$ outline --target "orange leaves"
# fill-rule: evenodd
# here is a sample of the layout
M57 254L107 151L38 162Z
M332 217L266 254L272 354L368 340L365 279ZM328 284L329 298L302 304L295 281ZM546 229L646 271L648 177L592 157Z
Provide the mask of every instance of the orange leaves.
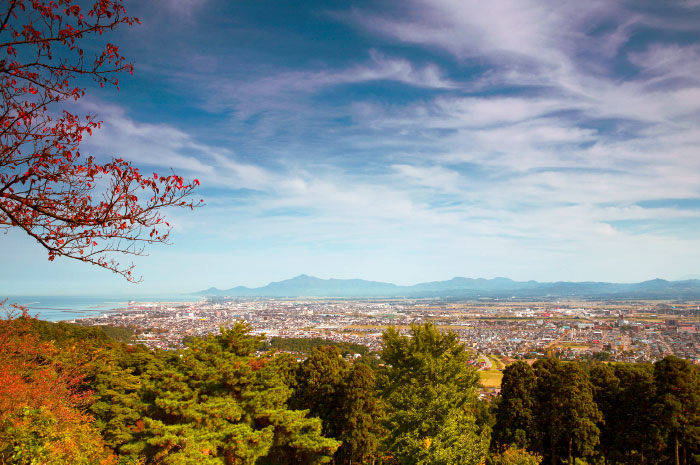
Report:
M143 421L143 420L140 419L136 421L133 427L133 431L137 433L141 432L145 430L145 425Z
M0 331L4 332L4 337L0 344L0 376L6 381L0 384L0 416L13 405L28 404L36 407L45 406L55 410L72 406L81 401L81 395L74 389L82 378L73 368L59 364L52 360L60 354L53 344L39 341L28 331L31 326L31 320L26 314L19 317L0 321Z
M115 463L114 457L105 449L103 441L93 424L93 418L82 411L91 398L91 392L85 388L84 381L87 366L92 359L83 343L65 344L59 347L54 341L47 342L37 338L36 320L30 318L24 309L22 316L0 320L0 462L8 458L7 451L15 457L35 459L41 456L41 463L67 463Z

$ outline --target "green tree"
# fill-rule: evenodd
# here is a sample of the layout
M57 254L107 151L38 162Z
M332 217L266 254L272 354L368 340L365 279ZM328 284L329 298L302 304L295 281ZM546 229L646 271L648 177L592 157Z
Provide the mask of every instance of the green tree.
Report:
M499 448L513 445L518 448L531 447L532 440L531 436L534 431L534 419L535 393L537 382L533 368L525 362L520 361L507 366L504 371L500 396L497 401L496 420L493 433L494 444Z
M127 445L136 440L144 430L143 418L147 413L148 402L144 401L143 396L145 392L152 392L152 380L145 373L156 373L163 369L165 358L162 353L153 351L143 346L134 346L114 345L108 350L101 350L93 362L88 379L89 386L94 392L93 401L88 409L95 416L96 424L101 431L106 443L116 451L128 455L122 451L122 446ZM137 460L138 455L131 455L132 459Z
M605 464L610 460L617 462L646 464L652 454L658 449L659 441L654 426L654 419L652 413L652 405L654 398L654 388L653 367L649 364L631 364L618 363L610 365L598 364L590 370L590 378L593 385L594 398L605 420L600 427L600 450Z
M618 430L618 456L627 455L629 463L639 463L643 465L659 450L661 439L654 425L656 420L653 415L653 406L656 389L652 364L626 364L618 363L613 366L615 375L619 381L620 396L617 401L620 413L616 421L621 426Z
M688 455L698 451L697 445L700 441L700 377L697 369L687 361L674 356L668 356L654 364L654 375L656 387L656 401L654 407L660 426L667 434L671 444L673 461L677 465L681 464L681 451L684 465L688 463Z
M121 446L122 453L144 456L151 463L180 465L185 464L319 464L329 462L338 445L337 441L321 436L321 421L306 417L306 412L287 409L287 401L291 391L277 371L273 354L257 358L252 355L262 338L249 336L250 327L244 324L236 324L232 329L222 330L220 335L194 341L188 350L160 355L156 362L146 365L141 376L148 380L142 391L141 398L146 405L141 429L130 442Z
M295 391L289 403L292 408L309 410L310 415L321 419L323 426L323 434L338 440L342 443L335 456L336 463L346 463L361 462L373 456L379 447L379 442L383 429L380 424L383 413L382 403L377 394L373 370L367 364L357 364L352 366L341 357L337 346L320 346L313 349L307 359L297 367L294 385Z
M603 364L596 364L591 370L589 375L593 388L594 399L603 417L603 421L600 427L600 441L599 445L605 465L609 458L617 456L621 445L620 431L624 417L621 417L621 392L620 381L616 376L613 369L609 365Z
M297 384L297 373L299 365L296 357L289 353L282 352L275 355L270 362L272 368L280 376L284 383L294 391L296 390ZM288 403L292 403L291 397Z
M313 349L307 359L297 367L296 389L290 400L291 408L309 410L311 416L320 418L323 423L323 433L329 437L339 438L344 427L343 420L342 400L345 381L351 366L340 355L338 348L334 346L321 346Z
M411 337L403 336L395 329L391 328L383 334L384 347L381 356L389 367L380 378L380 388L388 406L388 411L386 424L389 431L386 441L388 450L397 462L403 464L476 464L482 462L488 447L488 429L479 433L473 412L476 395L475 387L478 379L476 371L467 364L468 357L464 345L459 342L457 334L451 331L441 332L434 324L411 325Z
M339 462L347 464L371 462L381 448L381 441L386 432L381 424L384 414L384 405L377 393L375 376L373 370L368 365L360 363L354 365L347 375L341 398L342 430L338 438L342 444L336 454Z
M572 465L576 457L586 457L593 454L593 448L599 443L599 430L596 424L603 420L593 398L592 385L578 364L561 362L556 359L540 359L533 365L537 378L537 422L540 438L540 450L549 460L552 465L558 465L557 457L568 456L568 463Z

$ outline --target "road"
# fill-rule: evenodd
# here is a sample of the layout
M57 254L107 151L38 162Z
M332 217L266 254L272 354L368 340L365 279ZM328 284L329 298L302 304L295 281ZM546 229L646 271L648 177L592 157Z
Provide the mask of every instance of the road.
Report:
M488 358L485 354L479 353L479 361L481 361L485 362L485 369L488 370L492 369L493 368L492 363L489 357Z

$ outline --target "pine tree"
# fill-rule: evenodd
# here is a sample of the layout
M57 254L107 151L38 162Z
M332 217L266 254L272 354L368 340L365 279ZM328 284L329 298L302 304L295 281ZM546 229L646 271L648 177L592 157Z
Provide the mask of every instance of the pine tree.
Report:
M520 361L507 366L504 370L500 397L497 404L496 419L493 434L493 440L498 449L512 445L518 448L531 447L533 438L531 437L535 426L534 421L535 391L537 382L534 370L525 362Z
M250 327L244 324L236 324L233 328L221 331L221 335L193 341L188 350L160 355L157 362L146 365L141 377L147 380L141 392L141 398L145 404L143 420L133 440L121 446L121 452L146 457L147 463L170 464L297 464L319 464L328 462L339 445L335 440L322 437L320 420L305 417L307 412L287 409L287 403L291 390L285 384L272 355L256 357L252 354L260 344L260 338L249 335Z
M336 455L338 462L346 464L370 462L372 458L376 458L381 446L381 441L386 432L382 426L381 422L384 416L384 406L377 392L374 372L368 365L361 363L356 363L348 373L346 379L341 399L342 422L343 426L342 432L338 438L342 444Z
M388 450L397 462L403 464L464 464L474 465L483 461L488 445L488 430L479 434L473 411L476 399L475 388L478 377L475 370L466 363L468 358L464 345L458 341L458 336L452 331L442 332L433 324L411 325L411 337L403 336L393 328L383 333L384 347L381 358L390 366L380 379L381 390L388 405L387 426L389 433L386 440Z
M545 359L536 361L533 367L537 376L537 422L540 435L540 445L543 455L548 456L552 465L556 465L558 456L568 455L568 463L572 465L576 456L585 457L593 454L593 448L599 443L599 431L597 424L603 419L593 399L592 387L588 378L578 365L573 363L563 363L555 359Z
M668 356L654 364L654 375L656 387L656 396L654 408L660 427L667 433L672 453L674 465L687 464L689 453L697 452L700 441L700 377L697 369L687 361L674 356Z
M621 394L620 380L615 375L614 371L609 365L603 364L597 364L591 370L589 375L593 388L594 399L603 417L603 421L600 427L600 442L599 447L602 453L605 465L608 463L609 458L619 456L618 452L621 444L620 437L620 430L625 427L624 417L621 416L620 408L622 399Z
M653 414L653 405L655 397L655 384L652 364L623 364L619 363L613 365L614 373L619 382L619 397L611 402L617 402L618 415L610 421L618 425L617 437L617 456L619 460L625 460L629 463L637 463L645 465L659 449L662 439L654 425L656 421Z
M290 400L291 408L309 410L310 416L321 418L323 425L323 431L324 435L335 438L339 438L344 428L343 419L342 400L345 381L350 368L349 364L341 356L336 346L322 346L314 348L307 359L298 366L296 378L296 389Z

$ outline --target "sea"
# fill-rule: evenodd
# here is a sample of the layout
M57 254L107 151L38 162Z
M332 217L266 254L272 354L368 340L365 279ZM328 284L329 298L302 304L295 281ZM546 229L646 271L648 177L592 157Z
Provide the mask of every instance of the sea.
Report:
M121 310L133 306L137 306L141 303L176 302L198 302L203 300L202 296L182 295L166 295L129 297L123 296L0 296L0 301L7 299L4 306L6 310L13 304L17 304L27 308L30 315L42 320L53 321L67 321L80 318L100 316L104 314ZM5 314L0 314L0 318L6 318Z

